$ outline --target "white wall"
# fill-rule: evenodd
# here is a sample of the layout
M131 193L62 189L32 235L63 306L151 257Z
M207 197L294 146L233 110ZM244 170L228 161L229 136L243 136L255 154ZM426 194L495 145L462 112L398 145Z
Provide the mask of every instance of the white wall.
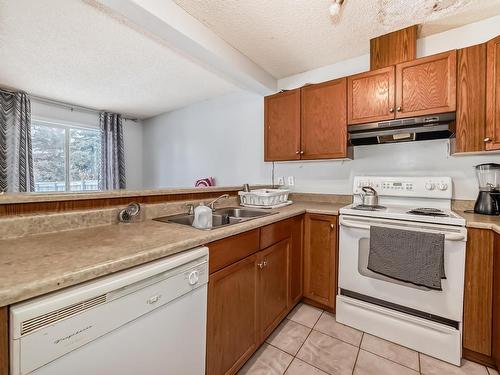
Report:
M169 187L191 187L197 179L210 176L215 177L217 185L237 185L245 183L269 183L271 179L271 165L263 163L263 113L262 96L242 91L237 93L206 101L149 119L144 121L143 133L144 147L144 186L148 188Z
M183 186L192 186L194 180L200 177L211 175L215 177L219 185L238 184L248 181L252 183L271 183L271 163L263 163L263 97L241 92L200 103L144 121L144 181L146 187ZM452 157L448 155L449 140L355 147L354 161L275 162L275 176L296 176L296 191L347 194L351 192L352 176L361 174L384 175L438 175L451 176L454 180L454 197L460 199L475 199L477 190L473 166L483 162L500 162L500 154ZM418 41L418 55L422 56L480 43L500 34L500 15L487 20L424 38ZM369 55L359 57L279 80L278 87L286 89L299 87L306 83L320 82L369 70Z
M127 189L140 189L143 187L142 174L142 160L143 156L142 143L142 121L134 122L128 120L123 122L126 172ZM33 99L31 103L33 117L47 120L60 121L66 123L73 123L88 126L99 127L99 119L97 113L85 112L75 110L73 111L62 107L38 102Z

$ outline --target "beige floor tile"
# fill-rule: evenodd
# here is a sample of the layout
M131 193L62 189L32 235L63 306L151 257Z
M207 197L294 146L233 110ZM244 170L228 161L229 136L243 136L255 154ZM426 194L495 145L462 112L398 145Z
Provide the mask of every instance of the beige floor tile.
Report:
M419 363L418 352L391 342L365 333L361 345L362 349L403 365L419 372Z
M290 354L295 356L302 345L306 339L311 330L311 329L293 321L285 319L276 329L270 336L266 341L270 344Z
M487 369L489 373L489 375L499 375L499 372L496 370L491 368L487 368Z
M313 330L302 347L297 355L298 358L332 375L351 375L353 370L358 350L358 348L354 346L329 336Z
M330 336L334 337L351 344L356 346L360 345L363 334L362 332L350 327L337 322L336 323L335 316L332 314L324 311L320 318L314 327L314 329Z
M360 350L357 360L354 372L352 373L355 375L419 375L418 372L386 359L366 351Z
M292 361L293 357L282 351L267 344L263 344L259 349L249 360L238 373L240 375L282 375Z
M289 367L285 373L285 375L328 375L328 374L296 358L292 361L292 362Z
M423 354L420 354L420 370L422 374L427 375L488 375L486 367L470 361L462 360L462 366L460 367L447 363Z
M311 328L315 325L322 312L320 309L307 305L300 303L289 313L288 318L289 319L296 322Z

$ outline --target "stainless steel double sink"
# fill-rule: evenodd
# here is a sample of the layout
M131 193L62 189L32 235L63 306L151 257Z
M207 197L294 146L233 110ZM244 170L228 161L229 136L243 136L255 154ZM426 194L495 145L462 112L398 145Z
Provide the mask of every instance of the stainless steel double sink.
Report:
M213 224L211 229L219 228L224 226L231 225L258 218L271 215L275 213L268 210L233 207L229 207L227 208L222 208L214 210L212 214L212 218ZM172 215L153 219L162 222L167 222L191 226L194 220L194 215L190 214L180 214L176 215Z

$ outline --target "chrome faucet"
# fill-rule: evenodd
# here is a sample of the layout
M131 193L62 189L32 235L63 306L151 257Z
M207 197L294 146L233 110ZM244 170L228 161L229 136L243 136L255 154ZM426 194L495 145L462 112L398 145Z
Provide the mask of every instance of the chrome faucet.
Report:
M213 210L215 210L215 203L221 199L228 199L229 197L229 195L227 194L223 194L209 203L208 206Z

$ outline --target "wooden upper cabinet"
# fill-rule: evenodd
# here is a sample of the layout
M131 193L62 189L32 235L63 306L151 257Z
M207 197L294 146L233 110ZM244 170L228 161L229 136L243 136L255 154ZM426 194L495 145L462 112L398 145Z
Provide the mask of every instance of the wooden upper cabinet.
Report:
M348 120L348 124L357 124L389 120L394 118L394 66L385 68L359 74L347 78Z
M487 43L487 84L486 88L487 92L486 99L486 150L496 150L500 149L500 35Z
M286 315L288 311L289 279L290 239L285 239L263 250L259 254L258 264L259 282L259 292L260 324L261 340L264 340L277 326Z
M304 256L304 296L316 302L335 310L335 300L337 285L337 217L328 215L306 214L305 221Z
M254 352L258 345L258 325L257 286L258 278L256 261L257 253L212 274L209 278L207 324L207 346L206 375L234 374Z
M347 157L347 125L346 78L344 78L323 83L306 86L301 89L301 159L317 159L340 158Z
M457 50L457 100L456 123L456 135L455 152L479 152L485 150L486 112L486 44L481 44Z
M264 123L265 129L264 134L265 150L264 161L295 160L300 160L300 89L296 89L275 94L264 98Z
M396 118L416 116L456 111L456 50L451 51L427 57L396 65Z

